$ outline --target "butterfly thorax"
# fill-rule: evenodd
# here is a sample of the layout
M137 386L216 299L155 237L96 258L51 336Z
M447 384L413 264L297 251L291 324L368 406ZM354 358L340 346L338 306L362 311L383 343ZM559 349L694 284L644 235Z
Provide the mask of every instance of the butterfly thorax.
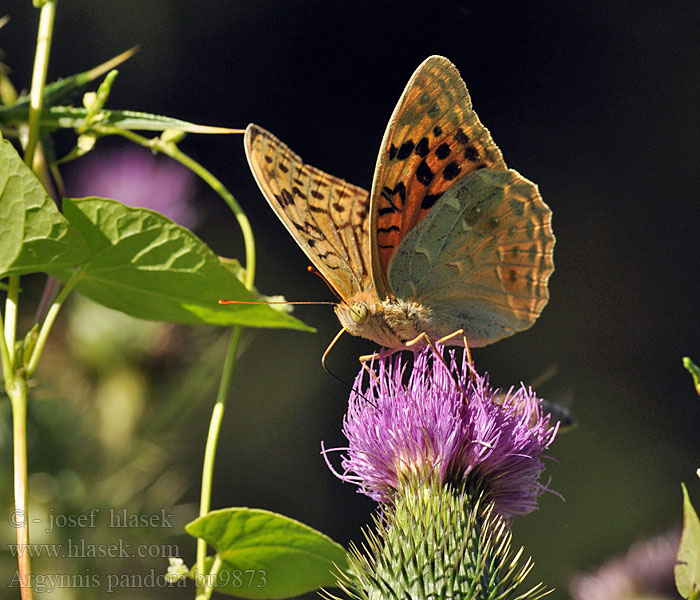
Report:
M336 315L345 329L353 335L371 339L381 346L394 350L407 348L405 344L424 332L432 338L437 338L437 332L433 331L433 315L430 309L416 301L390 297L382 301L366 291L350 298L347 303L338 304L335 308ZM424 344L419 342L412 349L421 348Z

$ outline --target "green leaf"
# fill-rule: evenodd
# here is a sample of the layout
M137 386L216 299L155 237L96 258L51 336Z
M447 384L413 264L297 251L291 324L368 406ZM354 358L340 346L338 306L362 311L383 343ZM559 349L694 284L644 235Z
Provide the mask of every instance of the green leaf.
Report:
M0 140L0 276L38 272L75 267L87 259L87 250L81 238L60 213L38 179L24 163L13 146L6 140Z
M109 110L105 109L99 122L100 126L111 126L129 130L146 130L157 131L174 130L192 133L212 134L241 133L239 129L200 125L165 116L127 110ZM55 106L44 110L41 117L41 124L42 130L54 130L60 128L75 128L81 126L88 113L87 109L68 106ZM95 131L99 131L99 127L95 127Z
M150 210L129 207L113 200L98 198L64 199L64 214L84 239L91 257L81 268L75 289L98 303L140 318L194 324L227 325L239 324L251 327L286 328L310 331L309 327L292 317L265 305L242 305L220 306L217 301L222 298L249 301L258 300L197 236L158 213ZM55 276L65 281L72 276L72 272L54 271Z
M684 522L680 545L676 559L677 563L674 568L676 586L680 595L688 600L695 600L700 598L700 523L696 512L689 498L686 486L682 484L684 500Z
M216 551L223 563L218 575L216 590L222 593L245 598L285 598L298 595L322 587L337 587L337 570L349 568L345 549L325 535L297 521L281 515L260 509L230 508L214 511L189 523L185 528L190 535L206 540Z
M686 369L692 376L696 391L700 396L700 367L693 362L689 357L683 357L683 364Z
M138 50L134 47L87 71L64 78L47 85L44 90L43 97L43 106L48 107L67 100L95 79L117 66L129 58ZM9 106L0 107L0 123L16 121L25 123L28 119L29 109L29 96L23 96L15 103Z

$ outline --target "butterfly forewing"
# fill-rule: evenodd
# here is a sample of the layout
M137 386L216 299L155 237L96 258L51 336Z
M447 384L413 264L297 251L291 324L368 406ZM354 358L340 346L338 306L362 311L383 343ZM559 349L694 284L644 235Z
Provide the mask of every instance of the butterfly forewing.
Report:
M367 191L304 163L291 149L269 132L251 123L245 133L245 149L251 169L264 196L297 242L316 267L333 286L338 294L345 300L372 287L368 228L369 196Z
M375 171L372 190L372 231L376 231L376 239L372 239L372 255L375 284L382 298L392 293L387 277L388 265L399 244L435 204L441 196L467 174L483 168L505 170L506 166L500 151L472 109L471 100L465 85L454 65L444 57L431 56L420 65L408 83L394 111L384 136Z

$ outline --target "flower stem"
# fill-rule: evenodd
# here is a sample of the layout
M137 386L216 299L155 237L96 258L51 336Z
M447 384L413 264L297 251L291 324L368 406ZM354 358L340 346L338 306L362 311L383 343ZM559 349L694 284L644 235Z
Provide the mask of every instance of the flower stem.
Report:
M22 600L33 600L33 591L31 577L31 568L29 546L29 537L27 501L27 466L26 433L27 389L26 379L21 376L13 377L12 382L6 382L6 391L11 401L13 417L14 488L15 509L11 516L11 520L16 528L16 536L19 578Z
M26 378L30 377L36 369L44 347L48 338L51 328L63 303L74 286L80 280L82 271L79 268L72 276L62 289L50 307L39 331L36 344L33 350L29 361L26 367Z
M217 554L214 559L210 573L202 577L204 584L201 588L201 593L196 597L200 600L209 600L213 592L215 585L217 575L222 565L222 561L219 555Z
M215 405L213 407L203 461L199 517L205 516L210 509L214 465L219 434L225 408L231 377L242 330L242 326L234 326L224 362ZM197 542L197 573L203 577L205 576L206 541L200 538ZM207 587L203 587L196 597L200 598L205 592Z
M40 132L39 123L43 102L43 96L48 66L56 8L56 0L48 0L42 5L40 15L35 56L30 94L29 117L29 133L23 161L31 168Z
M33 600L33 593L29 544L29 521L27 495L27 454L26 437L27 385L26 374L19 369L18 358L15 354L15 345L17 314L17 305L19 290L19 276L13 275L9 277L5 317L2 356L5 381L5 389L11 401L13 420L14 491L15 505L14 518L16 530L18 570L22 600ZM32 168L40 133L39 120L41 115L56 8L56 0L46 0L41 6L31 87L28 126L28 137L24 155L24 163Z
M8 279L8 288L5 306L4 340L8 353L8 364L11 370L15 362L15 346L19 289L19 276L15 275L10 275Z
M0 359L2 366L2 375L6 386L11 384L14 378L14 372L12 366L12 360L4 337L0 335ZM3 330L3 320L0 314L0 330Z

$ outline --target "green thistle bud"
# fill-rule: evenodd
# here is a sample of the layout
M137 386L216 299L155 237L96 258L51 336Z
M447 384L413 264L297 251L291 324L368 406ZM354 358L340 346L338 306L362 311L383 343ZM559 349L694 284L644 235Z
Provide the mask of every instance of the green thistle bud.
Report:
M390 598L415 599L439 598L467 600L537 600L552 591L540 583L522 593L519 588L534 565L530 559L520 562L523 550L513 553L511 549L511 534L506 520L494 510L494 502L485 502L483 495L476 495L461 487L441 484L435 476L426 481L405 481L396 495L394 505L385 509L381 517L375 517L374 530L365 532L366 542L361 549L353 546L350 557L353 573L339 578L339 584L350 596L359 600L382 600ZM335 598L327 593L326 598Z

